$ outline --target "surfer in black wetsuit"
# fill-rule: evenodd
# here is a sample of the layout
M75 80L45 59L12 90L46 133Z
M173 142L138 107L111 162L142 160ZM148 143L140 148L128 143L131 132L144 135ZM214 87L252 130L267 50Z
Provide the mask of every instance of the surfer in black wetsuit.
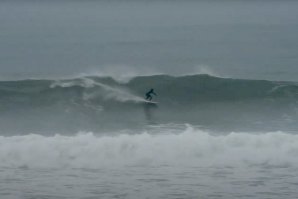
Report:
M146 100L147 100L151 101L152 99L151 93L152 94L156 96L158 95L154 92L154 89L149 89L151 90L147 92L146 95Z

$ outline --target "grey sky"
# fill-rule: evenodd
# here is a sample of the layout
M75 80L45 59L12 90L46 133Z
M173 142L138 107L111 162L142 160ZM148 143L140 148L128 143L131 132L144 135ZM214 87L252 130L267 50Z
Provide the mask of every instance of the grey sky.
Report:
M205 72L221 76L245 78L298 80L298 13L298 2L289 0L283 1L225 1L116 1L65 1L0 1L0 79L24 78L65 77L87 74L138 75L156 73L164 73L177 75L190 73Z

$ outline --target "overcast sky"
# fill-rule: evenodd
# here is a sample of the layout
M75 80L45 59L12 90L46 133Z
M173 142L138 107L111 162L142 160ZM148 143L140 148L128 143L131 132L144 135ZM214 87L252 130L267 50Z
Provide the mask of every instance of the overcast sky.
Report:
M230 77L267 79L298 80L298 11L298 2L289 0L283 1L226 1L113 1L65 1L0 1L0 79L31 78L44 78L67 77L86 74L123 76L128 75L141 75L163 73L176 75L194 73L209 73L214 75Z

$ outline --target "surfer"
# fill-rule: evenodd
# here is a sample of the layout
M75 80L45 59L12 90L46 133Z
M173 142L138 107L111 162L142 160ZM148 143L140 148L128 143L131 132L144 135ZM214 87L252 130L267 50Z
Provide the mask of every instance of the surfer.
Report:
M149 89L151 90L147 92L146 95L146 100L151 101L152 99L151 93L152 94L156 96L158 95L154 92L154 89Z

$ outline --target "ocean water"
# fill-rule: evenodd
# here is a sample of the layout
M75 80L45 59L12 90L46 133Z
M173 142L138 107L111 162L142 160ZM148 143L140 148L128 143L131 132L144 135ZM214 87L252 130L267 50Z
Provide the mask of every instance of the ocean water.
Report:
M297 180L298 161L296 157L298 153L297 120L298 115L297 102L297 90L298 86L296 82L232 79L203 75L180 76L157 75L136 77L127 82L119 82L109 77L87 77L59 80L36 80L4 81L0 82L1 102L0 123L1 127L0 146L0 198L265 198L295 198L297 194ZM150 85L155 88L157 104L148 104L143 97L143 93Z
M297 199L298 145L298 66L298 26L297 1L289 0L282 1L272 0L249 1L239 0L152 0L113 0L109 1L79 0L1 0L0 5L0 199L103 199L107 198L136 199L144 198L151 199L229 199L233 198L256 199ZM152 87L157 94L153 99L158 104L147 104L144 94Z

